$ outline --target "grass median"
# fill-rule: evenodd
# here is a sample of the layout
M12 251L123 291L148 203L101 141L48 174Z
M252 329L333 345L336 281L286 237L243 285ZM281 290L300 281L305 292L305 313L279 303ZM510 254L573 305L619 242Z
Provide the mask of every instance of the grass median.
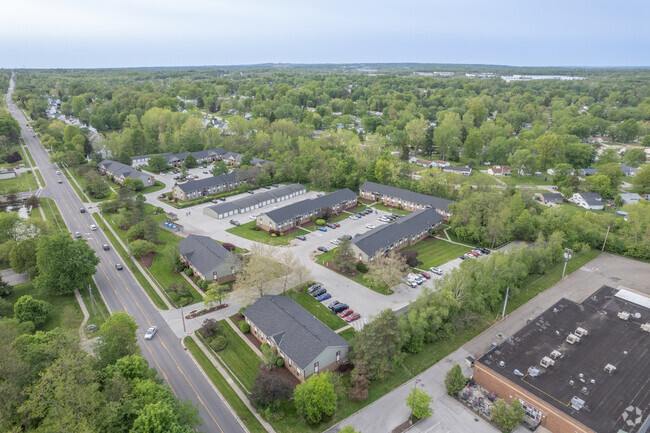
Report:
M300 230L288 235L273 237L269 235L269 233L263 230L251 230L252 227L256 226L256 221L252 221L226 230L228 232L246 239L265 244L274 246L281 245L287 245L298 235L307 233Z
M66 225L54 200L49 198L40 197L40 202L46 219L51 226L55 229L62 231L69 231Z
M286 292L287 297L288 296L319 320L333 330L337 330L345 326L346 322L336 315L334 314L323 304L310 295L305 291L300 292L293 290Z

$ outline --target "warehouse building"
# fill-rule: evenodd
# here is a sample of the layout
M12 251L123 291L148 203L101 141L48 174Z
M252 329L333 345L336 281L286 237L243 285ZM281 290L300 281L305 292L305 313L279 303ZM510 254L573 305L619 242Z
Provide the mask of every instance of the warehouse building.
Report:
M476 383L509 403L515 398L520 400L525 408L529 423L541 425L554 433L641 433L647 431L650 423L650 298L621 287L616 289L604 286L581 303L562 299L501 344L495 346L475 362L473 379Z
M292 184L290 185L281 185L270 190L258 190L252 195L228 202L225 202L204 208L203 213L216 219L220 219L256 210L274 203L280 203L308 192L305 187L299 184Z

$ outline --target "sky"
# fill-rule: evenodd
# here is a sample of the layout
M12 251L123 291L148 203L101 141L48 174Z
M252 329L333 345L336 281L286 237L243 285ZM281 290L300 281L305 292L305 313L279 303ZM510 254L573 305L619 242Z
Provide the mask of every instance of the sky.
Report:
M536 0L374 0L301 0L10 0L3 2L0 29L0 68L84 68L162 66L239 65L268 63L428 63L487 64L521 66L650 66L650 3L646 0Z

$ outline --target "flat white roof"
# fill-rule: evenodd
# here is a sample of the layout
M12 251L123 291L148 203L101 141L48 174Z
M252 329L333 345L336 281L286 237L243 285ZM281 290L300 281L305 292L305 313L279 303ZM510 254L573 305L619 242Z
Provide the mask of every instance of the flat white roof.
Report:
M650 309L650 298L624 289L620 289L614 296L627 301L639 305L646 308Z

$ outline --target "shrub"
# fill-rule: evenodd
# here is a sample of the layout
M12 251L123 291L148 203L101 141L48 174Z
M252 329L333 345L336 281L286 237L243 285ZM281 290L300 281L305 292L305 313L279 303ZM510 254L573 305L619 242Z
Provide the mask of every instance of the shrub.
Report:
M35 299L30 295L24 295L18 299L14 305L14 309L15 317L21 322L30 321L34 323L34 325L38 326L44 323L47 319L50 304L45 301Z
M284 365L284 360L282 358L278 358L276 364L279 367L283 367Z
M201 334L204 338L209 339L222 332L222 326L217 320L210 318L204 320L200 329L199 330Z
M356 263L356 269L361 273L367 273L369 269L368 270L368 266L364 263L360 261Z
M271 233L270 236L272 237L276 237L278 236L274 233Z
M254 406L261 409L267 409L276 410L279 406L280 401L283 399L288 399L291 395L291 386L283 379L277 376L258 373L254 381L251 391L250 399Z
M246 307L241 307L238 312L239 317L243 318L244 317L243 314L244 310L245 312Z
M235 251L236 247L236 246L230 243L225 242L225 243L222 244L222 247L228 251L231 252Z
M284 236L284 233L282 232L281 231L279 235L280 237Z
M247 322L241 321L243 322L240 322L239 326L242 333L246 334L250 332L250 326Z
M209 343L210 347L216 352L223 350L227 345L228 342L225 336L221 335L218 335L210 340Z
M187 276L192 276L193 274L193 272L191 268L186 268L185 271L184 271Z
M316 225L321 226L325 225L325 220L323 219L319 219L317 220L316 221Z

